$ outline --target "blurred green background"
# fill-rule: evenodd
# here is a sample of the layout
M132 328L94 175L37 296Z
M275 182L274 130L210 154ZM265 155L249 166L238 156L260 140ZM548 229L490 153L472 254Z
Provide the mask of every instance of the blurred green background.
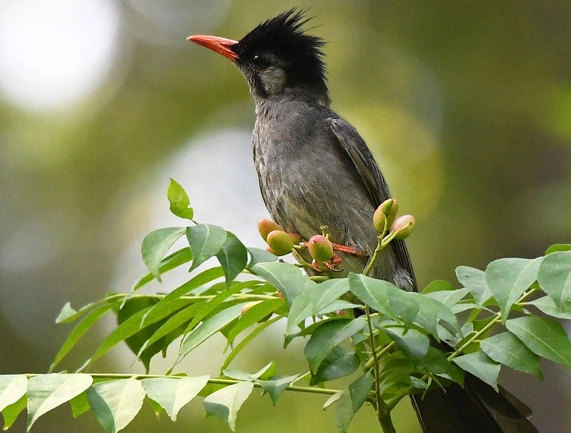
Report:
M153 228L181 224L169 214L165 194L170 176L175 178L189 190L198 220L224 225L251 246L262 246L256 235L256 221L266 215L257 188L249 143L254 114L245 81L229 61L184 40L191 34L213 34L238 39L260 22L293 6L310 7L312 33L325 38L330 87L334 109L358 128L372 149L404 211L416 215L418 227L409 244L421 286L433 279L454 280L454 267L463 264L482 268L493 259L507 256L530 257L540 256L551 242L571 242L571 1L360 1L305 0L290 4L275 0L97 0L85 1L1 0L0 15L0 373L45 372L70 328L53 323L62 305L69 300L76 308L113 290L127 291L135 277L144 270L138 251L141 238ZM325 398L288 394L273 409L267 395L248 400L238 418L238 432L335 431L331 412L320 411ZM545 362L545 380L505 374L503 383L535 410L534 420L543 433L570 431L571 374ZM200 398L183 410L178 423L156 419L148 406L125 432L227 431L220 419L204 419ZM303 366L298 345L282 352L279 328L237 365L259 368L275 358L280 375L296 372ZM33 432L81 431L87 433L103 431L90 412L74 421L65 406L40 419ZM184 367L190 374L214 373L224 341L206 347ZM127 350L121 347L93 369L99 371L141 371ZM67 362L69 370L78 367L113 324L111 320ZM399 433L419 432L407 402L398 408ZM350 431L379 431L371 410L360 412ZM25 432L23 415L12 431Z

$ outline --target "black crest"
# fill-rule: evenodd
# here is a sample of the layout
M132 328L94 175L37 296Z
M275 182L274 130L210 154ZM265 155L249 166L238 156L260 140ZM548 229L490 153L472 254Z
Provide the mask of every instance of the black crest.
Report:
M305 11L294 8L264 22L256 27L240 40L232 49L242 61L247 61L256 55L265 52L272 53L281 59L287 66L288 78L298 83L324 89L326 92L325 65L323 61L324 54L321 48L325 43L321 38L304 33L302 27L312 18L305 18Z

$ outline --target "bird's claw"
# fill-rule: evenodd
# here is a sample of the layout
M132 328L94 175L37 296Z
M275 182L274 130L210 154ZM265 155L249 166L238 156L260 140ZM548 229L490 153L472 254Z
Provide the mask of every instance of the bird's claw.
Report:
M338 268L342 261L341 257L334 253L333 257L329 261L325 261L321 262L314 259L312 261L311 268L318 272L323 272L327 270L335 272L342 272L343 270L342 268Z

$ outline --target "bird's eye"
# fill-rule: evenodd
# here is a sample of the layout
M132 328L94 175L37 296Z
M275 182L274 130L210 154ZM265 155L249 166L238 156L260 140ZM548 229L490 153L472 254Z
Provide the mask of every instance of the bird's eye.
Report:
M251 60L254 65L259 66L264 66L267 62L265 58L261 55L257 54L253 56Z

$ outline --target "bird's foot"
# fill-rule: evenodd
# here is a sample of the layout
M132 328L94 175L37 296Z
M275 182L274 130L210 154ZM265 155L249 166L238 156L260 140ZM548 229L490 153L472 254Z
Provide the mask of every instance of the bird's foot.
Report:
M342 268L338 268L342 261L341 257L334 253L332 258L328 261L318 261L313 258L311 266L316 272L323 272L327 270L335 272L342 272L343 270Z

